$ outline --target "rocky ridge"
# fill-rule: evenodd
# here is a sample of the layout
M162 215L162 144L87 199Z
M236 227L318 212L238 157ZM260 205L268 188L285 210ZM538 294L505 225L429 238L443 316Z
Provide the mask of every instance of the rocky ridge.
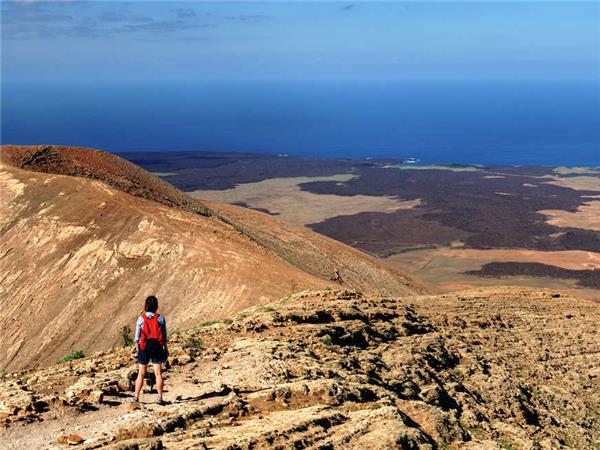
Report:
M172 335L172 353L166 383L168 404L163 407L151 404L152 396L145 392L140 406L129 403L135 370L132 352L124 347L42 370L13 373L0 380L0 412L5 428L0 431L0 448L60 448L69 440L81 448L140 449L381 448L416 449L479 448L495 449L596 448L600 445L600 346L599 334L600 305L549 291L505 288L476 290L433 296L386 297L367 295L354 291L307 291L231 315L222 321L199 324L192 330Z
M31 146L18 146L6 145L1 147L0 159L4 164L29 171L86 178L102 182L111 187L135 196L153 201L189 212L209 216L213 213L201 201L191 198L173 186L132 163L113 154L90 148L70 147L49 145Z

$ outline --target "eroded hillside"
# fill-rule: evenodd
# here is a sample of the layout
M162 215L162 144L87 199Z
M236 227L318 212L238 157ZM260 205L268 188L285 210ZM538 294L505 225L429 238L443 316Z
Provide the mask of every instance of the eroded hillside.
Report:
M260 233L244 226L243 217L229 220L148 173L116 157L95 150L59 147L2 147L0 173L0 253L2 313L0 317L1 369L10 370L52 364L71 350L98 351L109 347L119 340L120 328L133 323L145 297L153 292L160 298L162 311L168 315L172 327L185 328L198 321L221 317L254 304L269 301L302 289L341 285L371 292L406 294L427 289L408 277L368 256L311 232L281 233L284 226L273 220L263 223Z
M321 291L305 292L238 313L220 322L202 324L173 338L171 368L167 373L167 406L152 405L153 395L144 393L139 407L129 402L135 369L129 349L117 349L82 360L39 371L12 374L0 381L0 404L6 429L0 432L8 448L61 448L60 442L81 442L79 448L256 449L278 448L433 449L444 448L487 449L597 448L600 443L600 342L598 338L599 304L547 291L503 288L479 290L444 295L397 298L366 296L350 291Z

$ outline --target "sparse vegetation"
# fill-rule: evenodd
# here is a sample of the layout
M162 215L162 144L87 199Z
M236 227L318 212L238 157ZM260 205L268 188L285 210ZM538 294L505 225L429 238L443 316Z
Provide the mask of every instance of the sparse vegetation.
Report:
M327 335L324 335L321 339L321 341L325 346L329 346L333 344L332 343L331 336Z
M0 370L0 379L1 379L7 376L8 373L6 371L2 370L1 372Z
M169 337L179 336L181 333L178 329L174 329L169 332Z
M231 318L227 318L223 320L223 323L228 325L233 323L233 320Z
M261 311L266 312L271 312L275 311L275 309L271 307L268 307L262 306L260 307Z
M128 347L132 345L133 344L132 331L131 327L127 325L126 325L122 327L121 332L121 338L122 346L124 347Z
M462 370L458 367L456 367L452 369L451 368L450 372L452 375L459 379L461 379L463 378L463 374Z
M203 348L203 341L193 336L188 336L185 340L182 346L184 349L195 350L199 350Z
M22 386L23 385L27 385L29 383L30 377L28 376L24 376L21 381Z
M60 364L71 361L83 358L86 356L82 350L75 350L64 357L58 361L58 364Z
M483 438L485 435L485 431L480 427L471 427L463 425L463 427L472 437L477 438Z
M326 287L322 290L325 292L330 292L333 290L329 287Z
M219 321L217 320L207 320L209 321L205 321L200 324L201 327L208 327L219 323Z

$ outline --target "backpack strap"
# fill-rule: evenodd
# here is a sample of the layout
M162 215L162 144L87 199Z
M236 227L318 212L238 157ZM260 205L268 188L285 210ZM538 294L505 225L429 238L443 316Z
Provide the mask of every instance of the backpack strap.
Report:
M145 328L144 326L146 322L147 317L145 313L141 313L140 319L141 317L143 322L140 330L140 334L139 338L140 338L139 342L139 346L141 350L144 350L146 341Z

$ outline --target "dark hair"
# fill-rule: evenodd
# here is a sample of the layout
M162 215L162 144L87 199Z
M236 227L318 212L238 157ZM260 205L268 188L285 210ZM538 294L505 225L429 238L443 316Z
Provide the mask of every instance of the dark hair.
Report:
M156 313L156 312L158 308L158 300L155 296L151 295L146 298L145 303L145 311L148 312Z

